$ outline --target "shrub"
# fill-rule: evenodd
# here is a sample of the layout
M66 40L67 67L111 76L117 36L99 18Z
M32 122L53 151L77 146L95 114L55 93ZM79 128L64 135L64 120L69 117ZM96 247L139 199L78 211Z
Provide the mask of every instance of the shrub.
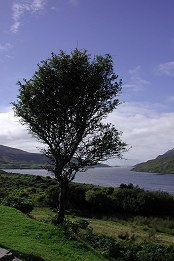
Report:
M129 240L119 241L110 237L92 234L94 233L91 232L86 235L85 239L92 247L96 248L108 258L112 258L112 260L127 261L173 261L174 259L174 250L173 246L169 246L143 242L145 243L138 244L133 241Z
M121 232L118 236L119 238L124 240L129 239L129 233L126 231Z
M68 194L68 206L70 209L74 209L85 210L87 207L87 203L85 199L85 194L87 190L88 186L86 187L85 185L81 184L82 185L72 183L71 185L70 183Z
M59 207L58 206L59 193L59 189L58 185L51 185L51 187L50 185L46 191L46 198L45 200L48 205L49 206L55 208Z
M5 198L2 202L3 205L15 208L26 214L28 214L33 210L33 206L32 203L24 198L20 197L9 197Z
M137 254L137 260L140 261L173 261L174 259L174 250L173 246L168 246L156 244L157 245L153 244L145 243L141 245L141 249L140 250Z
M89 227L89 222L87 220L81 219L82 220L78 220L77 223L79 227L79 228L83 229L87 229L88 225Z
M110 195L107 194L108 191L104 189L100 188L96 188L98 189L91 189L86 192L85 197L86 201L88 202L90 210L92 210L93 213L97 213L104 214L112 213L113 208L112 207L112 201Z
M67 220L65 220L63 224L63 229L64 227L65 234L68 239L76 239L79 232L80 227L78 223Z
M121 184L119 188L114 190L114 191L111 196L112 200L114 203L114 209L122 213L126 213L135 214L160 216L169 215L173 216L174 214L174 197L169 194L165 192L158 192L160 191L154 192L146 191L137 187L135 187L131 184L127 185L123 184Z

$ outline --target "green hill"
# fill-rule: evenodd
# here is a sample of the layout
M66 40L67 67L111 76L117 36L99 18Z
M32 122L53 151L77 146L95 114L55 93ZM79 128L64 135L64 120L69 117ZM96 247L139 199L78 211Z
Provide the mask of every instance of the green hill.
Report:
M53 260L68 261L89 261L94 260L92 261L107 260L96 253L91 249L83 242L79 240L68 240L64 235L63 231L61 227L56 227L53 225L39 222L28 217L26 215L15 209L3 206L0 205L0 226L1 230L0 237L0 246L12 250L12 251L22 253L23 260L40 260L49 261Z
M38 153L31 153L18 149L0 145L0 168L4 169L7 168L40 168L43 166L48 164L48 160L45 155Z
M0 169L37 169L42 168L50 164L47 162L49 161L47 157L43 154L37 153L32 153L28 152L15 148L8 147L3 145L0 145ZM95 166L98 167L110 167L109 165L101 163L99 163Z
M170 174L174 174L174 149L168 151L162 155L160 155L155 159L149 160L146 162L141 163L136 165L132 170L138 172L143 172L160 173L165 174L169 173Z

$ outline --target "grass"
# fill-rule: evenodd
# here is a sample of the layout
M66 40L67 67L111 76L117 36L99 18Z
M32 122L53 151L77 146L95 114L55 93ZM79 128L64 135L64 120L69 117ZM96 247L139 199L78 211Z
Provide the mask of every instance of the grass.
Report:
M95 234L104 235L118 239L132 239L137 242L151 241L153 242L165 244L174 244L174 221L167 218L166 219L162 218L158 218L148 217L150 218L140 216L136 216L133 218L129 218L125 220L121 218L105 219L96 219L82 218L89 222L90 226ZM79 218L73 216L69 216L69 220L75 221L79 219ZM147 219L149 223L147 225Z
M107 260L102 257L98 255L95 251L90 249L85 243L79 240L70 240L66 239L62 230L60 227L55 227L54 225L50 224L43 223L32 219L28 217L24 214L17 210L9 207L0 206L0 226L1 230L0 237L0 246L23 253L24 256L29 255L38 257L42 258L40 260L51 261L49 260L72 261L81 260L85 261L92 260L96 261L103 260ZM31 259L34 260L39 260L39 259Z
M47 207L35 207L32 211L31 213L30 211L30 215L32 218L42 222L49 223L50 223L55 216L55 212L51 209Z
M138 242L149 241L166 244L174 244L174 220L168 218L146 217L138 216L127 218L126 220L123 218L102 219L94 218L91 219L87 218L82 218L75 216L71 215L67 215L68 219L75 222L81 219L87 220L89 222L89 226L92 228L94 233L96 234L109 236L117 239L119 238L128 237L124 239L132 239ZM47 208L34 208L32 212L31 211L31 216L35 219L46 222L50 222L50 220L54 217L55 213L51 209Z
M133 239L137 241L137 242L141 242L146 240L148 241L152 240L154 242L163 243L167 243L174 244L174 237L171 235L158 232L152 227L153 228L148 228L144 230L145 226L135 225L135 224L128 221L124 224L122 224L121 220L119 221L108 221L95 219L90 221L90 225L93 229L94 233L111 236L115 238Z

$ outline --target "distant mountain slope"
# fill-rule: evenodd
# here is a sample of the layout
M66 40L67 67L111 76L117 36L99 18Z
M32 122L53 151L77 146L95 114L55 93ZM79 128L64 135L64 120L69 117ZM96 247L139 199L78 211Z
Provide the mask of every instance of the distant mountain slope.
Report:
M167 152L162 155L160 155L156 158L159 159L166 158L172 156L174 156L174 149L170 150L167 151Z
M156 159L150 160L146 162L138 164L132 169L133 171L142 172L162 173L165 174L165 173L169 173L174 174L174 149L168 151L162 155L159 155Z
M46 165L48 160L46 156L42 154L38 153L31 153L18 149L0 145L0 168L39 168L43 166L44 165Z
M108 167L112 167L110 165L102 163L98 163L94 166L97 167L102 167L100 168Z
M0 169L6 169L17 168L15 169L22 168L32 168L30 169L38 168L42 168L47 165L48 165L48 159L45 155L38 153L31 153L18 149L9 147L2 145L0 145ZM99 163L95 166L98 167L110 167L109 165L101 163Z

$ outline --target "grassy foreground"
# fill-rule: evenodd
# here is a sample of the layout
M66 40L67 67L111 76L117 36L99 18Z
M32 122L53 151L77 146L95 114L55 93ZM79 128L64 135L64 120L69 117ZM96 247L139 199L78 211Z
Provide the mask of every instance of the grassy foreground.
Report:
M0 206L0 226L1 230L0 237L0 246L14 250L24 254L24 256L29 255L40 257L40 259L34 258L31 260L40 260L51 261L49 260L69 261L84 260L82 261L94 260L92 261L107 260L100 256L92 250L80 240L75 241L67 240L64 235L62 229L54 226L50 224L46 224L29 218L24 214L17 210L9 207Z

